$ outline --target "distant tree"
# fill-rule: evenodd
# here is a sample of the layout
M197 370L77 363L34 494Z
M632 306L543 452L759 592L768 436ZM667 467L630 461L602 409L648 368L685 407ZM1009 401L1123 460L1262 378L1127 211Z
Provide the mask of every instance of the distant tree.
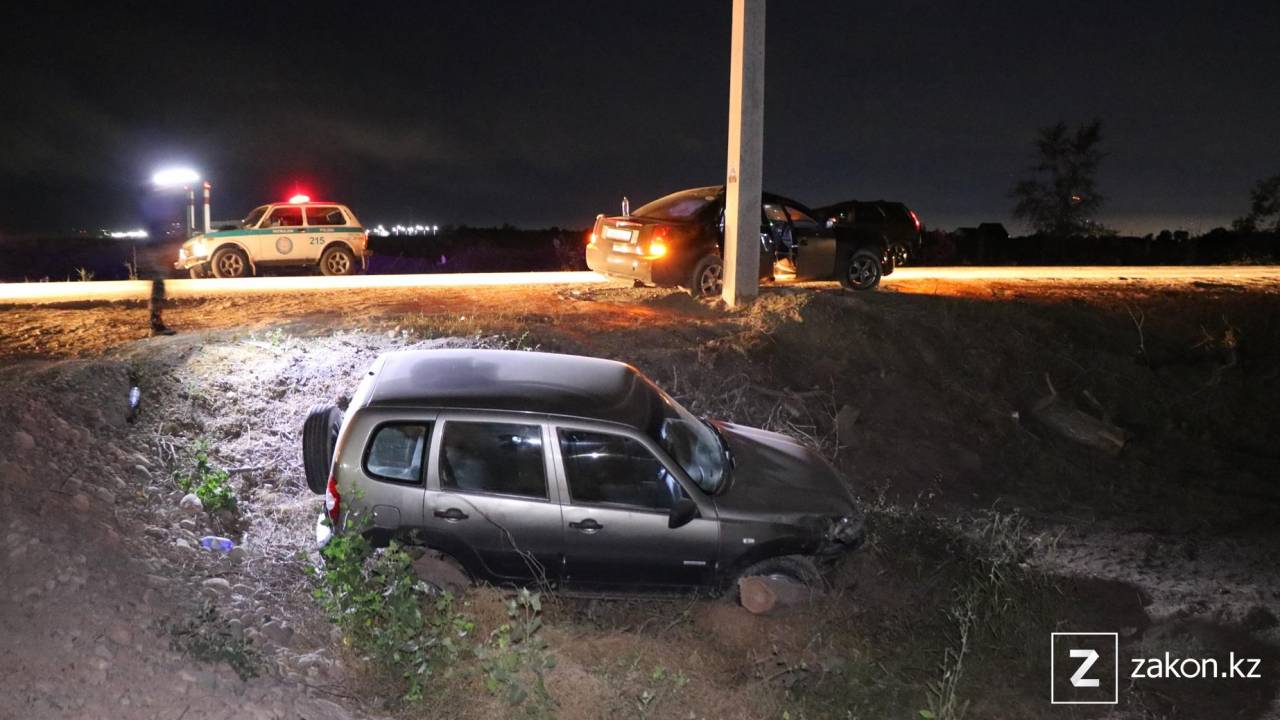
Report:
M1029 176L1015 184L1009 196L1016 201L1013 217L1028 221L1038 233L1060 236L1109 234L1109 230L1091 219L1104 204L1104 197L1096 191L1096 172L1104 155L1099 148L1102 137L1100 120L1096 120L1071 132L1064 121L1041 129L1035 141L1036 161L1029 169Z
M1280 174L1259 181L1250 192L1250 213L1233 221L1232 228L1239 232L1251 232L1263 231L1280 232Z

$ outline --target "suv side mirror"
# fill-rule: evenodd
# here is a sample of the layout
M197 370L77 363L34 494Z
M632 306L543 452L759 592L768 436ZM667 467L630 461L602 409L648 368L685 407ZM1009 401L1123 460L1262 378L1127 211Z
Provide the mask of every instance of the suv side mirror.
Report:
M692 499L686 498L682 498L673 505L670 511L668 526L672 530L686 525L694 519L701 515L696 504Z

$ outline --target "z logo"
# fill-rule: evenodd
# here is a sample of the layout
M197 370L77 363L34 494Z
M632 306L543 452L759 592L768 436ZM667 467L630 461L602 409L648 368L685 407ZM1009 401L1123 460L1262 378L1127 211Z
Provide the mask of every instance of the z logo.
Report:
M1076 687L1099 687L1100 681L1095 678L1085 678L1084 676L1088 671L1099 659L1099 653L1091 649L1071 649L1069 655L1074 658L1084 658L1084 660L1076 671L1071 675L1069 679L1072 685Z

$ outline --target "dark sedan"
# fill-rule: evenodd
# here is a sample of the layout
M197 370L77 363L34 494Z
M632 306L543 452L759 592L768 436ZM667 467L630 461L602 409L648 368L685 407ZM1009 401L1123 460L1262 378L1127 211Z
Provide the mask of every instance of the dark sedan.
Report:
M644 205L631 214L597 218L586 251L586 262L593 271L650 285L686 287L696 297L719 295L723 285L724 187L714 186L679 191ZM893 269L885 247L863 241L862 237L835 233L803 204L779 195L763 193L760 232L760 278L808 280L835 279L849 289L872 289Z

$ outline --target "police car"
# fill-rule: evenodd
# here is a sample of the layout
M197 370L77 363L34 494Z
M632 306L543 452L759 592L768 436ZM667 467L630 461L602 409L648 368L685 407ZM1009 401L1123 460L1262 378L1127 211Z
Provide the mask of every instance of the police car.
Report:
M236 226L196 235L182 245L175 268L189 271L192 277L240 278L253 274L263 267L302 266L317 268L323 275L349 275L367 264L368 235L352 211L344 205L331 202L314 202L305 196L294 196L289 202L264 205L255 209Z

